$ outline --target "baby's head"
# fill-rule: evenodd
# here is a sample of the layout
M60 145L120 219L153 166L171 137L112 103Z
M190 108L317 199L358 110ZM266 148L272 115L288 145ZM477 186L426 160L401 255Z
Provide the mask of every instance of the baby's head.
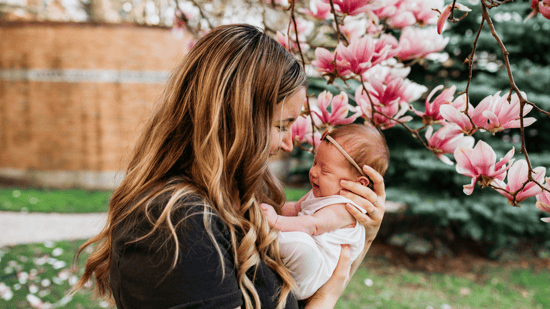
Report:
M368 177L361 173L330 140L327 136L330 136L351 158L361 170L363 165L369 165L383 176L389 166L389 151L384 137L379 130L367 123L368 124L353 124L337 127L325 134L319 147L309 174L311 184L313 188L313 194L317 197L333 195L337 195L342 188L340 184L340 180L347 180L361 183L363 185L368 186L371 182Z

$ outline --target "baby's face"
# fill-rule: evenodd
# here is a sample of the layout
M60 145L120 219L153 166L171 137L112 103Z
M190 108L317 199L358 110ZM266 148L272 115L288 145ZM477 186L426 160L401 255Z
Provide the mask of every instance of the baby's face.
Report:
M315 197L321 197L333 195L338 195L341 189L340 181L344 179L347 180L355 181L354 176L351 171L350 164L335 146L323 140L320 145L314 160L313 166L310 168L309 175L310 182L312 186L312 190Z

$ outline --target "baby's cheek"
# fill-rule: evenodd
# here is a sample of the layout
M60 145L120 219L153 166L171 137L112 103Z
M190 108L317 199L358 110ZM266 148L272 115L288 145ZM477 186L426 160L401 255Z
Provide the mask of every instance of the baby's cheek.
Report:
M340 184L340 180L338 179L333 181L330 187L331 189L331 195L338 195L343 188Z

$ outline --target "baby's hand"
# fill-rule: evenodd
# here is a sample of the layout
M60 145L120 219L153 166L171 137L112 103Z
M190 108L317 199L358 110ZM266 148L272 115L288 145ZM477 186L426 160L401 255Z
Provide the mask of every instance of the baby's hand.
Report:
M260 205L263 211L265 216L268 221L269 225L274 228L277 221L277 218L278 216L275 210L272 206L268 204L263 203Z

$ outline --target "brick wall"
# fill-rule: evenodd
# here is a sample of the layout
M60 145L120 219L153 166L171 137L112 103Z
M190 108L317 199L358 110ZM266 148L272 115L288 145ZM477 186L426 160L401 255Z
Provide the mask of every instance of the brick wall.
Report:
M83 186L74 180L84 177L74 173L83 172L90 177L99 179L96 174L106 172L110 173L124 169L128 152L137 136L139 129L146 119L163 88L165 78L186 50L186 38L176 39L169 29L122 25L65 24L43 23L0 23L0 175L52 180L55 186ZM68 178L65 183L53 180L55 177ZM65 176L73 170L73 177Z

